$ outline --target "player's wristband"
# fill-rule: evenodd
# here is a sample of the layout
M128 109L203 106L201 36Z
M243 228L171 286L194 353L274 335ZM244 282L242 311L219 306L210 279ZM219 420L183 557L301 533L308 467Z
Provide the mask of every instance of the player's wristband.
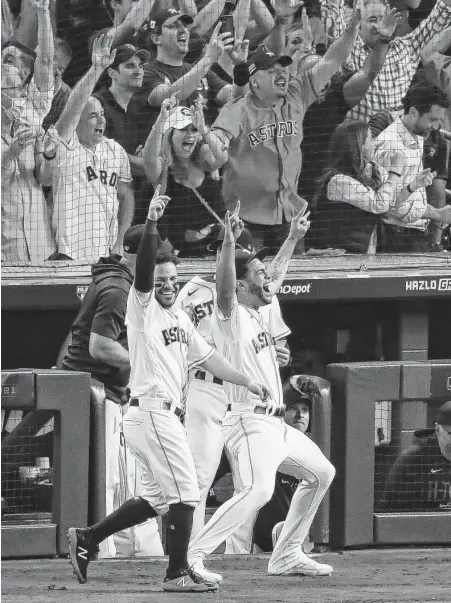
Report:
M398 177L400 177L403 175L393 170L389 170L389 172L387 173L394 175Z
M49 161L53 161L56 157L57 153L55 151L54 155L51 156L46 154L47 153L43 152L43 156L45 160Z
M407 191L411 194L413 194L415 191L411 188L411 184L409 183L406 188L407 188Z

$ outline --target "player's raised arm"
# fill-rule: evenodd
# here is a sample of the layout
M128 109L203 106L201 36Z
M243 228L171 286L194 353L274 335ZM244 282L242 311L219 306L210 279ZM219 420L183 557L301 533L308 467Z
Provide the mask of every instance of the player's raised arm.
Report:
M74 134L85 106L88 101L101 74L114 60L116 50L111 51L113 36L110 34L100 36L94 40L92 54L92 66L71 92L66 105L56 125L56 128L60 136L65 142L69 142Z
M243 229L243 223L238 219L240 203L239 200L233 214L228 211L224 217L225 230L223 243L217 269L217 278L216 282L217 290L217 300L218 306L222 314L226 317L230 317L232 311L236 288L235 249L235 244L236 240L240 235Z
M134 286L138 293L148 294L153 290L154 284L154 275L159 238L157 228L157 222L162 216L169 197L160 195L160 186L157 186L155 193L150 203L144 232L139 244L136 261L136 268Z
M271 278L271 286L275 294L282 284L285 278L290 260L297 244L306 234L310 226L309 216L310 212L305 213L306 206L291 220L289 235L282 245L274 259L269 266L268 273Z

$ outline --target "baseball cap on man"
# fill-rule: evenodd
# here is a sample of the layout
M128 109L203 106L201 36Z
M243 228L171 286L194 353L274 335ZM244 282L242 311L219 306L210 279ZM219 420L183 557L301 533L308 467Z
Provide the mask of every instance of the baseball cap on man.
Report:
M123 244L124 251L130 254L137 254L139 245L140 242L145 229L145 224L140 224L129 227L124 235ZM164 251L172 251L173 249L172 245L166 241L162 241L161 237L158 234L158 249Z
M303 401L308 402L311 407L311 405L314 397L305 390L305 379L300 375L294 375L283 384L283 400L287 409L294 404Z
M292 64L292 58L287 55L282 55L278 57L273 53L267 49L264 45L260 45L257 50L256 50L250 55L246 64L248 70L249 76L253 75L255 72L268 69L277 63L284 67L288 66Z
M162 26L169 26L179 21L185 25L191 25L193 22L193 18L189 15L180 13L180 11L174 8L170 8L168 9L162 10L155 13L149 17L149 29L151 33L161 33Z
M235 262L236 278L239 279L243 278L246 272L247 267L250 262L255 259L263 260L268 253L268 248L263 248L255 253L252 252L246 249L236 249L235 254Z
M439 409L436 418L436 423L444 427L451 428L451 399L442 405Z
M119 46L116 50L116 54L113 62L109 67L117 70L119 65L126 62L136 55L144 65L149 62L151 57L150 53L146 50L136 48L136 47L131 44L124 44Z

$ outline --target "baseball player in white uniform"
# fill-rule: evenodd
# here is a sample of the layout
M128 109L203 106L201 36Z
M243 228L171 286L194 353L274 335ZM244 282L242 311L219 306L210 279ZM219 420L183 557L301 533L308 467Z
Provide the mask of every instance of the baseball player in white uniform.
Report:
M273 574L329 575L333 570L330 565L320 563L308 557L302 550L302 545L321 501L332 481L336 471L317 446L308 437L283 422L284 411L282 389L274 344L267 323L259 311L260 307L270 304L273 296L269 276L262 261L266 250L253 254L246 250L235 250L235 241L242 228L242 221L231 218L228 212L225 218L226 231L217 272L217 301L213 321L213 337L217 347L237 368L246 370L256 379L262 381L273 396L263 408L259 399L238 386L224 385L229 401L228 412L223 424L223 434L228 455L233 459L240 476L242 489L220 507L205 526L190 543L188 555L190 563L194 570L206 579L221 582L222 576L205 569L202 561L272 497L277 470L302 480L293 497L286 521L269 562L268 571ZM305 232L310 223L304 220Z
M163 214L168 197L160 196L158 187L150 204L148 218L137 252L135 278L129 294L126 319L131 371L129 387L131 391L130 407L124 418L124 435L140 464L142 485L141 495L128 501L102 521L86 529L70 528L68 532L69 550L75 573L82 583L87 580L87 567L100 542L114 533L142 522L151 517L167 513L169 564L163 584L164 591L179 592L204 592L217 590L219 583L201 578L188 564L187 551L191 532L193 512L199 501L199 492L195 467L181 420L184 414L189 370L197 366L226 381L230 380L253 392L263 406L269 394L267 387L262 387L232 366L202 338L185 312L173 307L179 290L176 265L179 261L172 254L157 252L158 242L157 221Z
M222 384L211 375L203 371L195 371L191 376L188 390L186 428L190 447L196 467L200 493L200 502L194 513L192 539L200 531L205 521L205 507L208 493L219 465L223 448L222 424L227 410L227 398ZM216 297L216 285L214 276L203 278L196 275L180 292L175 305L187 312L202 335L210 344L214 346L212 335L212 318ZM304 233L301 221L303 211L293 219L287 239L269 267L269 274L274 279L271 283L272 289L275 293L284 280L289 261L297 243ZM278 299L274 294L271 304L260 309L269 325L273 340L277 342L276 350L279 366L285 366L289 362L290 354L285 345L290 330L282 319ZM236 542L233 535L226 541L226 554L240 554L248 551L243 550L241 537ZM236 245L253 252L252 238L248 229L244 229ZM224 235L223 229L217 240L219 251Z

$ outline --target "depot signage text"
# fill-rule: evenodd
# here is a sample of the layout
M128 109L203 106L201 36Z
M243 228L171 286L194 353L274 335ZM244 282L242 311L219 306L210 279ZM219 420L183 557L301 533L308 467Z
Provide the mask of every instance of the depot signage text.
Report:
M284 295L296 295L294 296L309 294L311 293L312 282L306 283L300 283L284 284L279 288L278 293Z

